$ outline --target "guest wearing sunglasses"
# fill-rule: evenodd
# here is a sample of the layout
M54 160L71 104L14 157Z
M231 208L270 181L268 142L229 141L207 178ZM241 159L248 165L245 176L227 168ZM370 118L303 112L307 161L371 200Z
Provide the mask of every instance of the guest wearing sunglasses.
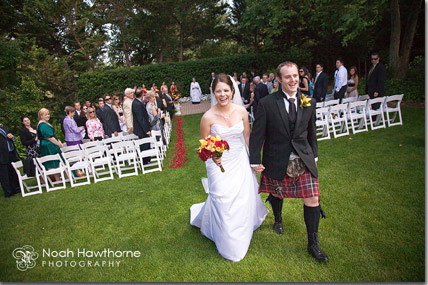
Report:
M86 125L87 133L87 134L91 141L100 140L102 140L105 136L105 135L101 121L98 119L94 108L88 108Z
M112 98L109 94L105 94L103 99L105 100L100 104L101 101L99 99L99 109L97 114L99 118L103 125L103 127L105 134L109 137L117 136L122 132L119 124L118 117L112 106Z
M370 97L372 99L379 97L384 97L384 87L386 74L386 70L384 65L380 61L380 57L377 52L373 52L371 55L372 66L367 76L366 85L366 92ZM378 109L381 103L373 104L373 109Z

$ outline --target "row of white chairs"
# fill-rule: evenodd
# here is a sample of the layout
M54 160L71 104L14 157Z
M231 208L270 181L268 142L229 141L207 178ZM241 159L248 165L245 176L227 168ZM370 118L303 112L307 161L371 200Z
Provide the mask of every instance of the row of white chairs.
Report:
M22 196L24 197L37 194L41 194L44 186L47 192L66 188L66 182L69 182L71 187L86 185L91 183L91 177L95 183L102 181L113 179L114 171L120 178L139 174L137 173L140 168L143 174L157 171L162 171L163 163L170 140L172 125L172 121L168 119L164 125L163 132L159 131L151 131L151 137L139 139L134 134L109 138L98 141L92 141L79 145L62 147L62 159L59 154L43 156L33 159L35 167L35 177L29 177L23 173L23 165L22 161L13 162L12 164L18 176ZM55 161L59 164L57 168L46 169L44 164L51 161ZM61 178L57 181L53 181L50 175L56 175ZM142 144L151 146L145 150L141 150ZM35 180L36 185L32 185L28 184L29 180ZM143 160L151 159L149 163L144 164Z
M341 104L346 104L351 102L362 101L366 101L371 98L368 96L370 95L361 95L357 97L351 97L343 98ZM316 108L320 108L325 107L336 105L340 103L340 99L330 99L332 100L328 100L316 103Z
M331 139L331 133L333 133L334 138L349 135L351 127L353 134L361 132L368 131L369 127L373 130L398 125L402 125L401 104L404 94L388 96L362 101L355 101L322 107L316 109L316 119L317 136L318 140ZM375 108L378 104L380 108Z

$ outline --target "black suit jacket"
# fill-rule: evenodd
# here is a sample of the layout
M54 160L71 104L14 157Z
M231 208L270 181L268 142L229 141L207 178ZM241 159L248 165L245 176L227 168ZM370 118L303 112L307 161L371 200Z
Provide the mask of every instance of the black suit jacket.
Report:
M377 92L379 93L378 97L380 97L384 96L384 87L386 74L386 70L384 65L380 62L379 62L374 69L371 74L367 76L366 85L366 93L371 97L369 98L374 98L374 93Z
M172 114L173 105L173 101L171 96L169 95L171 98L168 98L168 95L164 94L163 93L161 98L165 100L167 104L166 111L171 114Z
M115 111L106 104L105 103L104 109L101 111L100 107L97 111L97 115L101 122L102 122L104 131L107 136L111 137L114 132L121 132L120 126L119 124L119 120Z
M212 83L214 79L213 77L210 77L208 87L208 91L209 89L210 88Z
M256 87L254 91L253 111L255 115L258 109L258 105L260 100L268 95L269 95L268 89L266 85L261 82L256 86Z
M327 75L323 70L319 75L314 85L313 96L316 100L318 102L320 102L322 97L322 101L324 101L327 93L328 85L328 77Z
M316 134L316 104L315 99L311 98L311 106L307 107L300 107L300 102L301 94L299 90L297 94L298 100L297 117L293 136L291 136L289 122L289 118L285 106L283 92L280 90L260 100L253 127L250 137L250 143L249 147L251 164L263 164L265 168L263 174L276 180L281 180L285 177L290 154L293 146L297 153L305 164L314 177L318 177L317 168L315 162L315 157L318 157L318 150ZM263 146L263 159L261 159L261 150Z
M238 85L239 91L241 93L241 97L245 99L243 100L246 100L245 104L247 104L249 103L251 98L250 91L250 83L246 83L245 86L244 90L242 90L242 83Z
M148 137L147 132L151 131L151 128L148 114L146 108L146 107L139 99L135 99L132 103L133 125L133 130L134 134L141 138Z
M13 140L10 139L6 137L1 133L0 134L0 164L8 164L12 162L11 160L10 162L9 156L8 141L12 142L13 145ZM19 160L19 156L16 150L16 148L14 145L13 156L14 157L13 161L15 161ZM0 127L6 134L10 133L7 127L3 125L0 126Z

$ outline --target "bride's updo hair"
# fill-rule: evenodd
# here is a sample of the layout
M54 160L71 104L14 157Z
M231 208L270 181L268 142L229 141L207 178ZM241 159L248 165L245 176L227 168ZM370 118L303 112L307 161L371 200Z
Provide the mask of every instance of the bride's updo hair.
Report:
M232 80L231 79L227 74L221 73L216 75L213 81L212 86L213 94L216 87L219 82L226 83L231 88L232 94L232 99L233 99L235 92L235 91Z

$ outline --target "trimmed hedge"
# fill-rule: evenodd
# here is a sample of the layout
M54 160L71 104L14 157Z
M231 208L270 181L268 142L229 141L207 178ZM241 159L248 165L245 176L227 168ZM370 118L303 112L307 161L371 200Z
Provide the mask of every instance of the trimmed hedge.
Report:
M290 60L296 62L305 62L308 57L304 54L289 53L289 54L269 53L263 54L251 54L212 58L194 61L178 62L145 65L127 68L123 67L119 68L101 71L94 71L83 73L78 80L78 90L77 99L81 100L88 99L94 102L105 93L112 94L119 91L121 96L126 87L132 88L136 85L140 87L144 83L149 89L154 81L159 88L163 81L169 86L173 80L183 96L189 96L192 77L196 78L200 85L203 93L209 93L209 87L208 85L211 72L233 74L234 71L240 74L245 71L249 74L253 70L259 75L275 68L280 63L286 60Z

